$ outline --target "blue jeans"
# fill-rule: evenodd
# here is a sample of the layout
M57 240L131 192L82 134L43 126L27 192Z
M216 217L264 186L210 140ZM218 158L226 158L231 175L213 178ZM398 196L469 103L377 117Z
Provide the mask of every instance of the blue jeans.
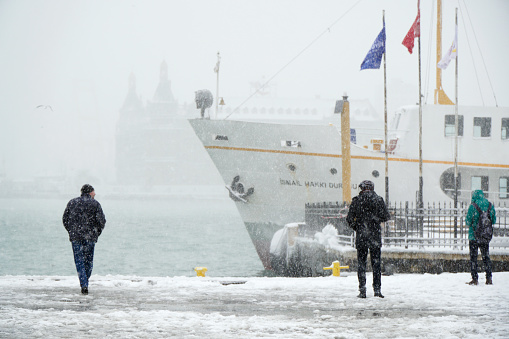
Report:
M473 280L478 281L478 271L477 273L478 267L477 261L478 255L478 249L480 249L485 270L486 275L486 279L492 279L492 266L489 254L489 244L483 244L479 243L475 240L470 240L469 243L470 258L471 264L471 275Z
M92 272L93 266L93 260L94 254L95 242L91 241L73 241L72 246L74 255L74 259L81 287L85 287L88 288L88 283Z

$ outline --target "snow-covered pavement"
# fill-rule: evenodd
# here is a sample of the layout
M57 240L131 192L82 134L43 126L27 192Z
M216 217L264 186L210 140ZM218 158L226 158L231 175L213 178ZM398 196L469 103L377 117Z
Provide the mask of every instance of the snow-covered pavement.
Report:
M375 298L368 287L368 299L357 299L357 278L354 272L341 272L342 277L300 278L280 278L258 277L241 278L195 277L162 277L92 276L89 296L81 296L77 276L0 276L0 338L209 338L458 338L509 338L509 272L494 273L494 286L484 285L484 274L480 274L480 286L465 285L470 277L467 273L433 275L403 274L382 277L382 290L386 299ZM243 284L224 284L220 283L247 281ZM372 277L368 273L368 284Z

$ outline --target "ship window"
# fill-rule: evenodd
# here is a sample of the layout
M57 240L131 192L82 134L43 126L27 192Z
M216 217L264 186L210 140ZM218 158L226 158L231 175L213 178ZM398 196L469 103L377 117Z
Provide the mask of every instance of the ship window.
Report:
M355 144L356 144L356 130L354 129L350 129L350 141Z
M302 142L298 141L282 140L281 142L281 146L284 147L301 147L301 143Z
M501 139L504 140L509 140L509 118L502 118L501 125Z
M401 113L396 113L392 121L392 126L391 128L396 130L397 129L398 129L401 117Z
M214 135L214 140L224 141L228 141L228 136L224 135Z
M491 135L491 118L487 117L474 117L474 137L490 137Z
M455 136L455 115L445 115L445 135L446 137ZM458 136L463 136L463 115L458 115Z
M487 176L472 176L471 179L471 188L472 192L476 190L482 190L484 193L485 197L488 197L489 185L489 177Z
M454 172L452 171L448 171L443 173L440 179L440 184L443 191L452 198L453 197L454 197L455 188L454 177ZM458 173L457 179L457 183L458 195L459 197L462 193L458 190L461 190L461 173Z
M499 198L502 199L508 199L509 197L509 177L501 177L499 180Z

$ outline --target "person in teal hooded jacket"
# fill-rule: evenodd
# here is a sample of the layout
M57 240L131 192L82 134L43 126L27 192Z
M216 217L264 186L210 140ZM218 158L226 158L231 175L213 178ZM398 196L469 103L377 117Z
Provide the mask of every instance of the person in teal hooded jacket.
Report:
M486 284L491 285L492 283L492 268L489 253L489 243L482 243L478 242L475 236L475 231L478 225L480 215L476 208L473 205L474 202L483 211L487 211L490 204L488 200L486 199L482 190L475 190L472 194L471 204L468 209L465 221L467 226L469 227L469 246L471 266L471 272L472 280L467 284L474 285L478 285L478 273L477 271L478 267L477 263L478 249L480 249L485 268L486 278ZM490 218L493 225L496 221L496 213L493 204L490 211Z

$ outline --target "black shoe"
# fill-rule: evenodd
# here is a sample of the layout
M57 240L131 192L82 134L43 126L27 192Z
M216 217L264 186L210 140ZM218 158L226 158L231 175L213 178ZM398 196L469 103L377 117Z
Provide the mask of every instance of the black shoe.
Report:
M493 285L492 278L487 278L486 281L486 285Z
M81 293L84 295L88 295L88 288L86 287L82 287L81 289Z
M374 294L375 297L384 298L384 297L381 293L380 291L375 291Z
M473 280L467 283L465 284L472 285L478 285L478 281L477 280Z
M361 298L366 298L366 292L364 291L360 291L359 295L356 297Z

